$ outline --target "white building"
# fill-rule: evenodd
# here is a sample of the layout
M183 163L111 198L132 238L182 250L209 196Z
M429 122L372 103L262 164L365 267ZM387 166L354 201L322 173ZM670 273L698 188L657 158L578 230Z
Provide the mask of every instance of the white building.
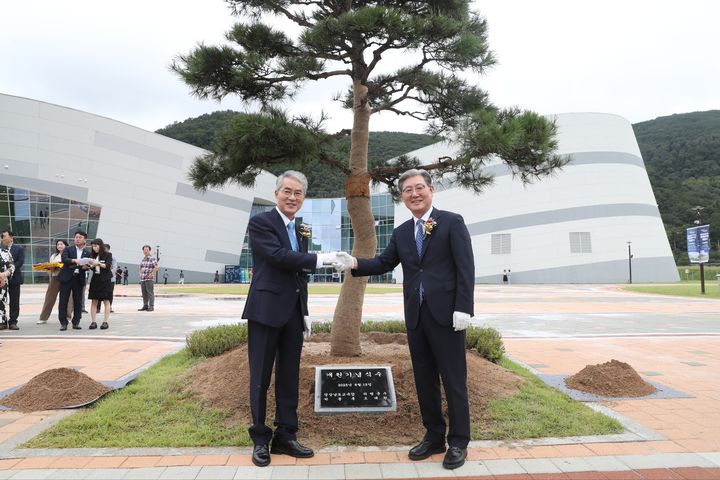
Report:
M201 193L195 190L186 176L193 160L205 152L199 148L94 114L24 98L0 94L0 227L12 226L18 243L26 246L27 281L33 281L29 271L31 264L46 261L56 238L70 239L77 228L111 243L114 256L129 269L131 282L135 279L144 243L160 249L160 262L175 282L182 268L187 281L209 282L217 269L222 275L225 265L239 265L248 220L254 206L274 204L275 176L263 173L252 190L233 185ZM477 282L499 282L503 269L512 269L512 281L525 283L626 282L628 278L628 242L631 241L633 281L678 281L678 275L648 178L630 123L619 117L605 114L558 114L560 153L572 155L573 162L552 178L527 186L513 180L503 165L491 165L488 170L496 175L496 184L481 195L440 184L434 200L437 207L462 213L473 239ZM411 153L427 164L453 152L445 144L435 144ZM410 213L400 204L394 211L396 225L408 218ZM317 244L335 244L318 239Z

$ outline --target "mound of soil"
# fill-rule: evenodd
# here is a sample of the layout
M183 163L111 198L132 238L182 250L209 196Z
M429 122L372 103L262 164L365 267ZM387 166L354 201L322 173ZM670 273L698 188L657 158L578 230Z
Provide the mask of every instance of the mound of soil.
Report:
M655 392L656 388L644 381L630 365L613 359L608 362L584 367L581 371L565 380L565 384L570 388L602 396L619 397L641 397Z
M0 400L2 405L25 412L56 409L82 405L94 400L112 389L94 380L88 376L74 369L66 368L57 368L48 370L34 377L30 381L10 395Z
M353 445L409 445L422 438L424 431L418 405L410 357L404 334L362 335L362 355L358 357L330 357L330 343L317 340L305 343L301 360L299 403L300 436L302 441L315 448L332 444ZM397 401L397 412L377 415L350 414L327 416L316 416L314 410L315 366L332 364L372 364L391 365ZM205 407L229 410L233 414L227 421L229 425L250 424L249 383L249 371L246 345L224 354L205 360L190 372L186 391L203 397ZM468 390L472 423L484 421L487 403L491 400L506 397L518 392L522 379L501 367L489 362L474 352L468 352ZM274 415L274 378L268 393L267 424L271 426Z

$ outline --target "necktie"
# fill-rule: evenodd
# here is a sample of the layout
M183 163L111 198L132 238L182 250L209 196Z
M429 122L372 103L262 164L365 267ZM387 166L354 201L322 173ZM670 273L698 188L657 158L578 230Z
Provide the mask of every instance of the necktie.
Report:
M287 225L287 229L290 241L293 251L299 251L296 234L295 235L294 223L290 221Z
M416 233L415 240L418 256L420 256L422 252L424 236L424 230L423 226L424 222L421 218L417 222L417 229ZM424 296L424 289L421 281L418 289L419 293L420 303L422 303Z

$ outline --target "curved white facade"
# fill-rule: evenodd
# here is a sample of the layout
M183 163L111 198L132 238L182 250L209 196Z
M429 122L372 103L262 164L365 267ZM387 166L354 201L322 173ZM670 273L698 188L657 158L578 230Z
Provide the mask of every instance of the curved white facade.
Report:
M633 282L679 281L678 274L644 164L630 123L616 115L592 113L572 113L553 116L559 128L559 153L572 156L572 162L553 176L525 186L518 180L514 180L506 167L497 163L489 165L488 171L495 175L495 184L480 195L458 188L445 189L439 183L434 199L434 206L462 214L472 237L475 257L476 282L499 283L503 270L512 270L511 282L524 283L623 283L629 280L628 242L631 242ZM420 159L423 164L435 162L439 157L453 154L452 148L441 142L410 153ZM409 211L401 204L396 210L396 225L410 217ZM402 277L399 268L395 276Z
M36 192L102 208L96 234L111 244L113 253L120 263L129 267L131 282L135 279L144 244L161 247L161 268L167 268L172 282L182 268L188 281L210 282L215 271L239 263L247 224L253 203L274 204L275 177L267 172L260 175L253 190L231 186L202 193L195 191L186 176L189 168L202 149L107 118L43 102L0 94L0 185ZM559 153L572 156L572 163L550 178L525 186L514 180L502 163L487 166L496 178L495 185L478 196L466 190L436 185L435 206L462 214L473 238L477 282L498 283L503 270L512 269L512 281L526 283L628 282L628 241L632 242L632 275L634 281L678 281L678 275L657 206L630 123L616 115L584 113L556 115L559 131ZM427 164L454 151L442 142L410 153ZM405 221L411 214L401 203L395 210L395 225ZM403 276L400 268L394 276Z
M137 278L137 266L142 256L142 245L161 246L161 267L168 268L171 281L177 281L179 269L184 270L187 282L210 281L216 270L223 271L225 264L238 264L246 228L253 202L266 200L274 204L275 176L268 174L260 175L254 190L231 186L221 189L212 189L203 194L194 190L186 176L192 160L205 151L193 146L110 119L60 106L14 96L0 95L0 185L41 192L58 197L100 206L102 210L97 235L112 245L112 252L121 264L128 264L131 282Z

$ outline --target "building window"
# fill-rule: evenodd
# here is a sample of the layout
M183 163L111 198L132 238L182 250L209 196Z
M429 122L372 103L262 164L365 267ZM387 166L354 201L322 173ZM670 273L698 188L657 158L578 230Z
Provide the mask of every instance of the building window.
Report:
M491 234L491 255L511 254L511 234Z
M570 249L570 253L584 254L585 253L592 253L591 238L590 232L569 232Z

